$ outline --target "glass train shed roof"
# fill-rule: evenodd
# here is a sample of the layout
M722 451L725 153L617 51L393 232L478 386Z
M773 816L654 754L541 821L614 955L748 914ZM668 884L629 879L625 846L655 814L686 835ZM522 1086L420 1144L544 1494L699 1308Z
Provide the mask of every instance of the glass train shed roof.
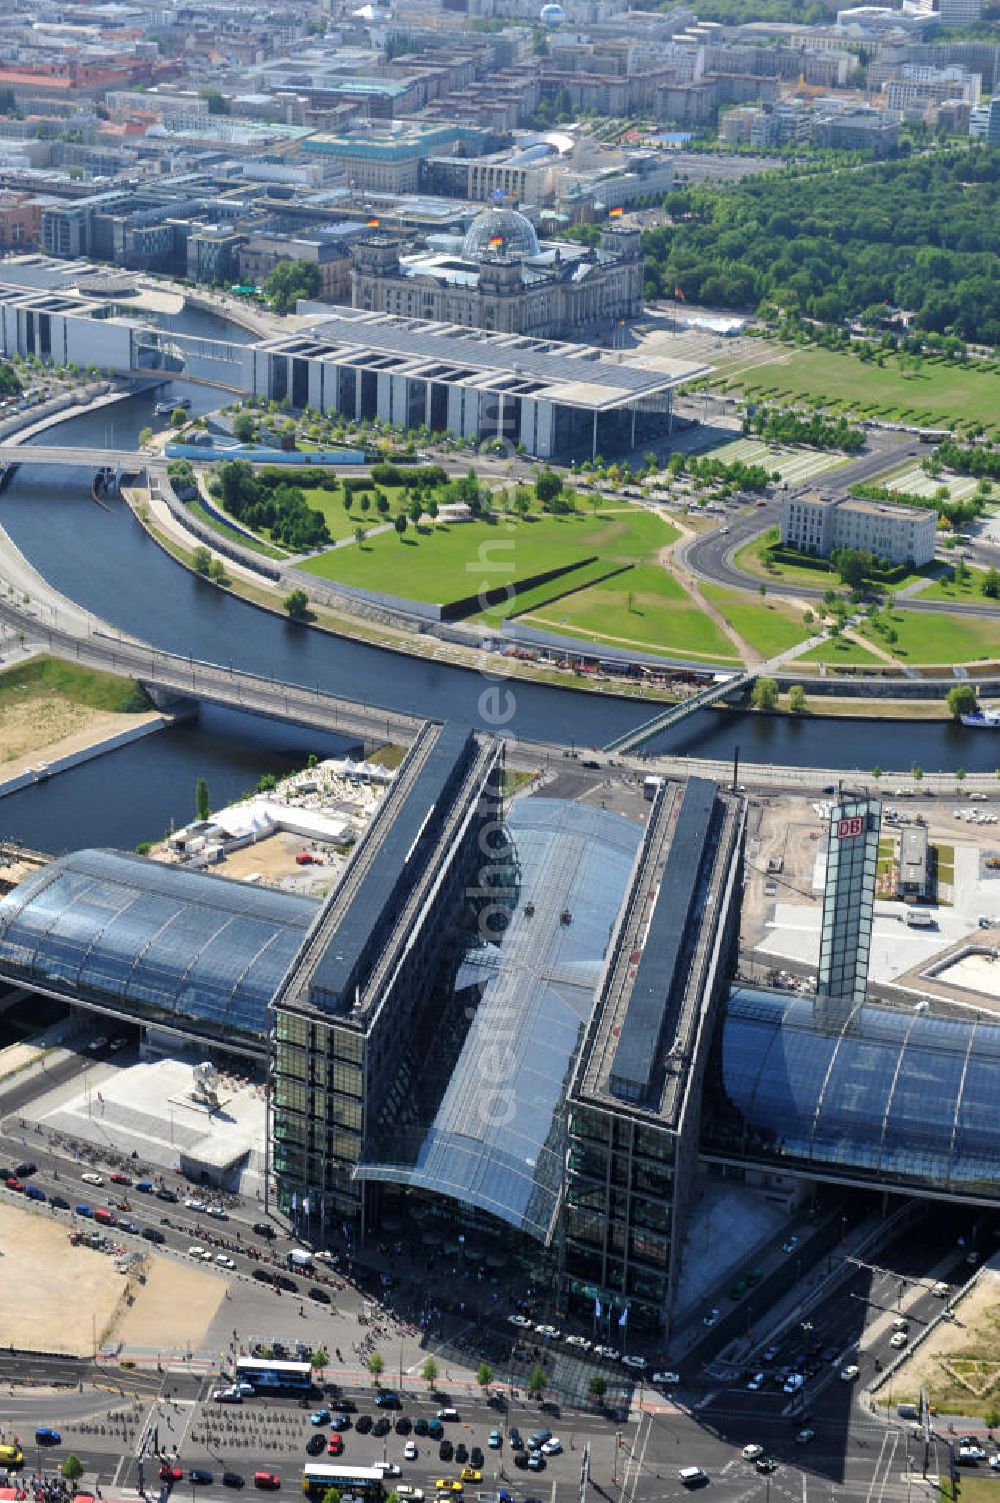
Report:
M296 954L317 907L316 900L159 863L113 850L91 849L60 857L26 880L0 902L0 972L23 983L95 1003L142 1020L170 1023L191 1020L191 1031L218 1038L230 1032L261 1041L268 1032L268 1007L282 976Z
M866 1004L843 1009L822 1000L739 987L730 995L707 1084L701 1148L706 1152L801 1165L888 1185L919 1186L937 1192L1000 1200L1000 1140L995 1129L1000 1105L1000 1021L949 1017Z
M458 971L450 1007L440 1017L425 1060L415 1066L402 1113L377 1126L356 1177L424 1188L479 1208L540 1241L548 1241L554 1223L566 1144L566 1096L593 1006L605 956L642 835L640 823L581 803L533 797L514 800L507 822L521 869L517 905L499 944L484 944L469 952Z

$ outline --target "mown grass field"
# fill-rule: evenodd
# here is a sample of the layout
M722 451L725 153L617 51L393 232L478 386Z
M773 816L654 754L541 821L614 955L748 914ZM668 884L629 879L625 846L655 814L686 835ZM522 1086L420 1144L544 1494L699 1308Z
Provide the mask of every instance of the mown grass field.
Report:
M151 703L142 689L132 680L45 656L38 656L0 672L0 718L6 705L18 704L28 697L35 700L62 699L92 709L117 713L140 713L151 709Z
M827 639L804 652L796 661L804 663L822 662L834 665L876 665L884 660L860 644L844 637L833 639Z
M701 588L704 595L720 612L732 628L759 653L769 658L805 640L817 631L817 626L804 624L800 610L783 602L762 600L752 595L704 583Z
M746 395L779 403L800 399L820 398L831 407L935 426L981 422L995 433L1000 427L1000 376L972 361L962 367L925 358L918 374L904 374L894 359L887 359L884 367L861 361L855 355L808 347L785 346L770 343L771 358L749 366L737 361L728 367L721 361L718 373Z
M1000 658L1000 618L960 617L939 613L918 613L896 609L882 613L883 619L890 619L899 639L887 648L893 656L912 664L958 664ZM866 622L858 630L879 645L885 646L883 640Z
M444 603L505 585L595 554L605 566L648 559L676 538L676 529L643 508L624 505L607 511L587 514L581 511L564 516L536 513L522 519L508 514L486 521L409 527L401 539L394 531L374 536L363 545L339 548L302 563L302 570L336 581L431 603ZM495 621L518 607L511 603L489 617ZM545 600L566 586L558 581L545 592Z
M687 656L727 666L740 663L735 646L662 566L649 563L638 565L624 575L532 611L525 622L597 644L601 643L632 647L675 656Z

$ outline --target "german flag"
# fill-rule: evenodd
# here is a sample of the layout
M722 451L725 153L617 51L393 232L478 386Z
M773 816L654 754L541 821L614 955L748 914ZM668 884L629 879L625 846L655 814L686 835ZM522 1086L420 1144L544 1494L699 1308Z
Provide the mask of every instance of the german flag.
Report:
M488 244L490 248L501 248L504 242L502 235L494 235L489 238Z
M674 299L681 301L685 301L685 296L683 288L677 284L674 288Z
M609 212L609 218L621 218L623 215L623 206L617 206L611 208Z
M372 228L376 228L380 226L380 219L377 217L371 217L367 222L367 227Z

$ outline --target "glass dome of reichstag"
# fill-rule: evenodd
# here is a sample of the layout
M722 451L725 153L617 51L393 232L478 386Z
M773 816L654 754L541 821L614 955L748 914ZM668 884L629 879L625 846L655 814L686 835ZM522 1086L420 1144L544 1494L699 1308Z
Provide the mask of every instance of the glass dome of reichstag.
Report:
M466 233L463 243L463 254L468 260L481 261L491 252L498 252L508 256L531 257L539 255L539 242L533 225L524 215L513 209L500 206L492 206L485 209L475 217Z

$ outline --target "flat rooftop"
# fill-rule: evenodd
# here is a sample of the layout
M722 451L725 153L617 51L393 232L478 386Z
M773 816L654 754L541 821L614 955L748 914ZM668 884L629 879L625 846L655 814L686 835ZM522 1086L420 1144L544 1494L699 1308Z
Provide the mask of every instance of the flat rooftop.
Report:
M365 963L380 955L390 913L398 912L421 873L420 840L437 808L442 807L477 743L468 728L455 724L428 723L423 727L401 767L395 784L376 812L340 884L318 914L275 1002L281 1007L346 1017L356 1006L370 966Z
M342 363L364 363L379 355L392 362L393 373L441 378L441 364L456 368L453 378L488 386L499 380L519 386L527 393L567 404L602 410L657 396L712 370L708 364L677 360L658 361L657 368L639 363L618 363L591 346L550 340L527 335L478 330L459 325L346 308L303 329L298 334L260 342L258 350Z
M724 793L711 780L691 779L685 784L667 782L658 797L635 866L573 1094L583 1100L650 1113L673 1128L679 1125L701 1029L712 999L714 961L721 941L725 890L734 873L742 818L740 800Z

